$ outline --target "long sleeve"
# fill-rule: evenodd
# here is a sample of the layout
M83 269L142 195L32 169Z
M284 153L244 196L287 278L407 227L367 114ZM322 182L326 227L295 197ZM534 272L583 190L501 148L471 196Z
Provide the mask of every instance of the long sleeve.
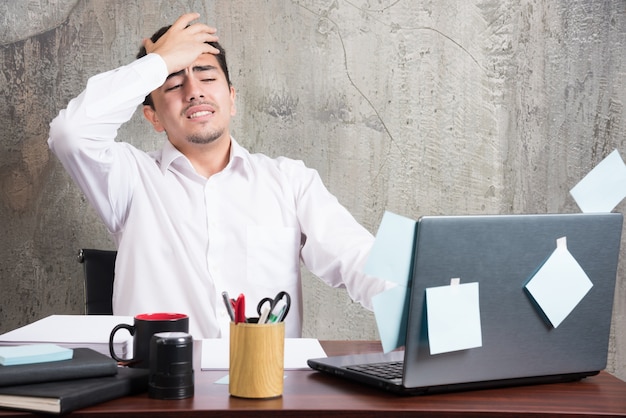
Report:
M50 124L49 146L101 216L111 232L117 231L120 227L125 212L124 203L130 200L132 190L132 164L129 164L127 144L117 143L115 141L119 127L130 119L147 94L161 85L167 76L167 71L164 61L157 55L151 54L126 66L94 76L89 79L85 90L68 104Z
M301 253L304 263L310 271L333 287L346 287L351 298L372 311L371 297L392 286L387 281L365 275L362 270L375 238L363 227L350 214L326 188L315 170L309 170L309 176L301 185L301 189L295 192L298 197L298 216L305 239Z

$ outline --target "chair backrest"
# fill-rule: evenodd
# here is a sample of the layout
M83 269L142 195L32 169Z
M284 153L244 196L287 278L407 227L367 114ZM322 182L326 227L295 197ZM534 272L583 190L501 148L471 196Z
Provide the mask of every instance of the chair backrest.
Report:
M117 251L93 249L79 249L78 261L83 264L84 268L85 298L85 313L89 315L104 314L112 315L112 299L114 276L115 263Z

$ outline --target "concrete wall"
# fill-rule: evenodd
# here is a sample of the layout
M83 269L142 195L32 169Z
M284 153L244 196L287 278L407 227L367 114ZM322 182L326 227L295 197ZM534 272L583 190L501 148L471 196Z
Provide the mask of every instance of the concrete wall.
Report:
M113 248L112 240L46 146L48 123L84 86L89 76L131 61L141 40L186 11L199 11L206 22L216 25L229 57L232 79L238 91L238 111L233 132L237 140L253 151L299 158L318 170L329 188L370 231L375 232L385 209L414 218L429 214L563 213L580 212L567 191L614 148L626 156L626 49L626 1L480 0L473 1L271 0L158 1L154 0L39 0L25 2L0 0L0 121L0 214L2 233L0 243L0 333L52 313L82 313L82 273L74 255L79 247ZM344 291L326 288L315 278L307 275L305 335L328 339L376 339L374 316L349 300ZM619 270L608 369L626 380L626 258L623 250ZM120 136L145 150L156 148L165 139L153 133L137 112L135 119L121 129Z

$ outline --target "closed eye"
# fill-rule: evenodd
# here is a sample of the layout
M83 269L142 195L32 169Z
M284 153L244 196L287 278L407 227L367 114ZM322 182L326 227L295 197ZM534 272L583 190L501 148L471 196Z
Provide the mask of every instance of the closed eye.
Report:
M167 92L175 90L183 86L181 85L183 84L177 84L166 88L165 91Z

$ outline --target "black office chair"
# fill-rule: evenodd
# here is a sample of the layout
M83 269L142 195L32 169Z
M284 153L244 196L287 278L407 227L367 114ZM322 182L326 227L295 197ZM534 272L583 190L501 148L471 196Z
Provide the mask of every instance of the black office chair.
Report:
M96 314L112 315L112 299L114 276L114 270L117 251L92 249L80 249L78 255L78 261L84 265L85 301L85 313L88 315L98 315Z

